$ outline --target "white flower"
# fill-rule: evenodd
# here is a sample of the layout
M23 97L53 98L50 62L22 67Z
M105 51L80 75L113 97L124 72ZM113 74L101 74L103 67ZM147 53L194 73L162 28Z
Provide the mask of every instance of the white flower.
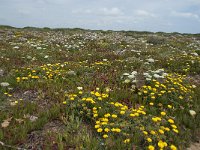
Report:
M15 49L19 49L19 46L14 46L16 47L12 47Z
M136 83L137 81L136 80L132 80L132 83Z
M107 61L107 59L103 59L103 61Z
M152 58L150 58L146 60L150 63L152 63L156 61Z
M196 52L190 54L193 54L191 55L198 56L198 53L194 53Z
M135 78L135 75L129 75L128 78L131 79Z
M44 58L45 58L45 59L49 57L47 54Z
M130 83L130 81L131 80L127 79L123 82L126 83Z
M137 71L134 71L130 74L135 75L137 74Z
M77 87L78 90L83 90L83 87Z
M70 75L76 75L75 71L68 71L67 74Z
M3 82L0 84L2 87L6 87L10 85L8 82Z
M124 73L123 76L127 76L131 74L128 73Z
M192 85L192 88L196 88L196 85Z
M156 78L160 78L160 75L156 74L152 75Z
M195 116L196 114L197 113L193 110L189 110L190 115Z

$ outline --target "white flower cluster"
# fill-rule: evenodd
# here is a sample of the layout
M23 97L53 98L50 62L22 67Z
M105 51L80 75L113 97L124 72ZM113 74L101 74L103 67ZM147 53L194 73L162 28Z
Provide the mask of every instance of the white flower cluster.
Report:
M147 81L149 81L153 79L151 78L161 79L165 78L166 75L167 77L167 73L164 72L164 69L160 69L153 71L151 70L143 73L144 76Z
M128 83L133 82L131 83L136 83L136 77L138 73L136 72L138 71L133 71L133 72L129 74L130 73L124 73L122 77L123 79L125 77L126 78L124 82L124 83Z
M143 73L142 75L143 75L146 81L149 81L153 79L153 78L157 79L161 79L165 78L166 75L167 77L167 73L164 72L164 69L159 69L154 71L150 70L148 71ZM137 71L133 71L132 73L124 73L122 77L120 78L124 79L124 78L126 79L122 82L125 83L131 83L129 82L133 83L136 83L137 81L137 76L139 75Z

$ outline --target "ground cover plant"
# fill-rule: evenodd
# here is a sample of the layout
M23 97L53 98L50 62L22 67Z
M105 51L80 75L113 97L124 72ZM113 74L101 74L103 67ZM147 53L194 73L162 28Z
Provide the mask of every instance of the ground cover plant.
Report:
M199 140L200 114L200 44L199 35L172 33L160 33L121 31L96 31L77 29L50 29L48 28L40 29L28 27L29 28L20 29L3 26L0 29L0 132L0 149L98 149L119 149L150 150L164 149L169 150L183 150L190 146L191 143Z

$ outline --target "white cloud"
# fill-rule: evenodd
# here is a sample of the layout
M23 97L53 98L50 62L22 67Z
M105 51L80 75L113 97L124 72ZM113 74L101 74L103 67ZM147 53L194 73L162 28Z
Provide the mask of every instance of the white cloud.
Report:
M124 13L118 8L117 7L109 8L103 7L105 8L93 9L84 9L86 10L81 9L77 10L73 10L72 13L77 14L88 14L102 16L122 16Z
M147 12L149 11L141 10L136 10L136 15L143 17L155 17L157 16L153 13Z
M99 10L99 14L101 15L110 16L119 16L124 14L119 8L115 7L110 9L108 8L103 8Z
M182 12L172 11L172 15L174 16L188 18L192 18L199 19L199 15L195 14L196 13L186 12Z

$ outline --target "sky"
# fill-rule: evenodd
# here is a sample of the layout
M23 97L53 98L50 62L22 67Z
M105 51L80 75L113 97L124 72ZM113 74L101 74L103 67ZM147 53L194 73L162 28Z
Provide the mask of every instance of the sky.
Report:
M160 32L158 31L167 32L194 33L200 33L200 0L0 0L0 25L10 25L16 27L34 26L32 27L70 28L99 29L104 30L124 30L143 31Z

